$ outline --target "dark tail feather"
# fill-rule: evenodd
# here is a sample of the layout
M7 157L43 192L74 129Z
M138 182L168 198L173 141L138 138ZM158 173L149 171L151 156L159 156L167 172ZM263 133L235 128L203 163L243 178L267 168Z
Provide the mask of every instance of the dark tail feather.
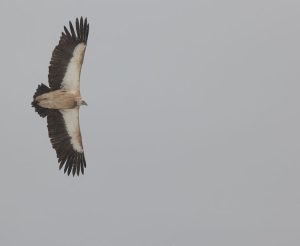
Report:
M35 99L36 99L36 97L43 94L51 91L51 89L45 85L44 84L40 84L37 89L33 97L33 100L31 104L33 108L34 107L36 112L43 118L49 114L50 109L44 108L38 105Z

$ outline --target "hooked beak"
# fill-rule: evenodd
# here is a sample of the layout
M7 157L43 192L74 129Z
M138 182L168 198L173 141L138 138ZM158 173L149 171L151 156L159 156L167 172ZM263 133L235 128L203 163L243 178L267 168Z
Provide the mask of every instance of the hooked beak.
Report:
M82 105L88 106L88 104L84 101L82 101L81 104Z

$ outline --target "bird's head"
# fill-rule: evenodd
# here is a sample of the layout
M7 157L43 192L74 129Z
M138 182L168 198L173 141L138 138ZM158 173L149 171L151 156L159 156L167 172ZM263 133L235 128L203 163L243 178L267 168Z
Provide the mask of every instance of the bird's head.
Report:
M83 101L81 97L77 97L76 100L77 106L82 106L83 105L87 106L88 105L84 100Z
M88 104L83 100L80 101L80 106L84 105L87 106Z

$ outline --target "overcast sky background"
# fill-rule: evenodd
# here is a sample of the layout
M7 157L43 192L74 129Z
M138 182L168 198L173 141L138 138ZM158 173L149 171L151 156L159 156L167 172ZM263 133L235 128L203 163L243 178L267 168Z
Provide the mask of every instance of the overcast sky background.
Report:
M1 106L0 244L7 246L24 245L79 246L83 245L128 246L228 246L300 245L300 96L300 2L289 0L282 1L274 0L232 1L215 0L197 1L136 0L70 1L53 0L49 1L2 1L0 11L1 45L1 64L0 101ZM79 16L87 16L90 23L90 34L81 79L82 95L90 106L81 108L81 126L87 163L85 175L73 178L59 171L55 152L51 146L47 131L46 120L39 117L29 105L38 83L47 82L48 67L52 51L58 41L64 25Z

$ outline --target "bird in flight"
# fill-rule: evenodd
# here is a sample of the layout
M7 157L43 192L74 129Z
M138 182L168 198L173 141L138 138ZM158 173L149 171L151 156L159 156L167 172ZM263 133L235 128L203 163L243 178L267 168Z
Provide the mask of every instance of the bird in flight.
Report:
M82 16L80 19L76 18L75 29L70 21L69 24L69 31L64 25L64 32L62 32L59 42L53 51L49 67L48 79L49 87L44 84L39 85L33 97L32 105L37 113L43 118L47 117L48 134L51 141L52 145L56 152L60 170L64 165L64 172L68 174L72 173L73 177L76 173L79 177L80 171L83 175L86 164L79 122L79 109L81 105L87 105L80 95L80 79L81 69L87 44L89 29L89 25L86 18L83 20Z

